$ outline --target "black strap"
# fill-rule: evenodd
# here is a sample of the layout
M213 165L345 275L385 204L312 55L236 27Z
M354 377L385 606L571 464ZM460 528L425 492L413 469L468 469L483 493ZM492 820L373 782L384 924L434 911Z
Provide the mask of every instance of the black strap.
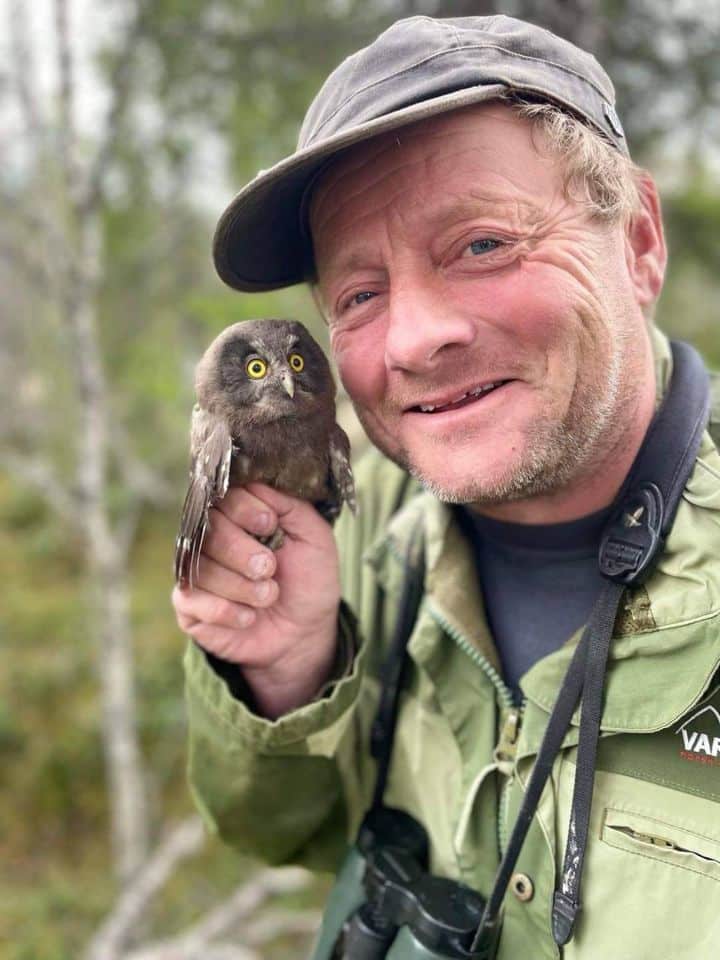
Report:
M406 659L405 654L408 641L414 625L422 596L425 570L424 557L424 534L422 518L418 519L411 533L404 559L404 574L399 610L388 655L381 672L381 690L379 707L371 729L370 742L371 755L377 762L377 774L371 809L379 807L382 803L391 759L399 702L399 698Z
M673 373L667 393L649 428L642 446L615 502L616 506L605 528L601 541L599 560L600 572L606 577L627 584L640 584L646 578L664 546L664 541L672 526L683 489L693 465L709 417L710 401L709 377L699 354L686 343L672 342Z
M517 816L509 842L497 873L473 947L475 951L493 940L500 917L500 909L512 874L544 788L551 772L554 760L560 749L583 688L589 649L593 638L610 623L611 633L615 613L623 587L609 582L604 587L600 600L595 606L572 658L546 728L527 787L524 799Z
M660 554L675 517L683 489L693 466L709 414L709 380L700 356L686 344L676 343L673 347L673 374L668 396L653 421L619 498L621 504L610 520L601 543L599 562L606 584L638 584L646 578ZM589 827L605 673L615 615L605 631L601 630L589 651L584 680L575 782L564 862L553 906L553 936L559 945L565 944L572 935L580 905L580 887ZM636 532L643 552L639 554L636 569L620 571L608 569L607 555L616 556L618 543L628 546L628 531ZM682 444L674 457L669 455L680 438Z
M574 788L560 889L555 892L552 922L554 940L560 945L565 944L572 934L579 905L579 889L583 868L589 827L598 739L602 714L604 681L610 645L619 602L624 589L622 584L607 580L603 585L595 610L593 633L588 635L582 691L582 703Z
M691 473L709 414L709 380L700 356L687 344L673 343L673 374L667 395L648 431L601 538L599 565L604 584L569 666L548 723L513 831L473 944L473 951L481 949L494 938L506 889L546 783L578 702L582 699L576 775L563 870L553 904L552 933L559 946L569 941L580 907L579 892L588 833L607 658L619 601L625 586L639 584L648 576L664 547L664 541L671 528L685 483Z

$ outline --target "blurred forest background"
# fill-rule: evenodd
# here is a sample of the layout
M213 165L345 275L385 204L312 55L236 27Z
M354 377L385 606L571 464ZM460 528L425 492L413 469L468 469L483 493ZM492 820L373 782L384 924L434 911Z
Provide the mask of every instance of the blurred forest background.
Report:
M634 157L657 173L662 189L672 263L657 322L664 328L699 345L712 365L720 363L717 313L720 302L720 5L699 0L466 0L0 0L0 290L0 633L3 651L0 691L0 951L1 960L246 960L303 956L328 882L294 870L266 870L203 836L185 785L185 730L181 662L184 643L170 610L171 552L187 471L187 439L194 363L215 333L231 322L262 315L298 316L324 336L304 289L243 296L223 288L209 264L210 238L219 210L248 178L292 149L302 112L330 68L398 17L419 13L449 16L499 12L525 16L594 51L612 75Z

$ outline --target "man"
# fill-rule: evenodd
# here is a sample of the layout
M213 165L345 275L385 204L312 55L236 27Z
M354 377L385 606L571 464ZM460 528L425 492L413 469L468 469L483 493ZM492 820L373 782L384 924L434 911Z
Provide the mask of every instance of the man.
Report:
M258 176L230 205L217 230L215 256L220 276L237 288L256 291L308 279L327 320L339 374L378 453L359 468L360 516L337 524L340 564L331 530L311 507L260 485L232 492L214 511L196 590L173 593L178 623L194 639L187 656L193 790L209 824L241 850L333 870L370 802L376 773L367 743L379 696L378 672L397 618L406 546L419 526L425 535L425 592L408 647L409 659L385 800L418 818L430 834L432 871L464 882L487 897L574 647L599 593L598 539L671 376L670 345L651 323L666 260L659 204L652 178L631 164L608 78L593 58L533 25L503 17L436 21L422 17L400 22L332 74L308 111L297 154ZM575 774L577 727L566 736L509 884L498 954L499 958L697 958L714 956L718 926L720 707L716 632L720 595L720 455L706 433L664 552L646 585L625 591L610 653L579 918L574 937L561 949L550 932L553 894L564 853ZM289 537L275 556L257 544L279 521Z

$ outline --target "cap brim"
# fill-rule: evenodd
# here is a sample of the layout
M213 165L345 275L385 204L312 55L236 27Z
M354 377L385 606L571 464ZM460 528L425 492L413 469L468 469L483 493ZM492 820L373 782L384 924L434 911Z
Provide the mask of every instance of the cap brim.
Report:
M466 88L414 104L352 128L296 153L256 176L233 200L221 215L214 235L213 252L215 267L222 280L232 287L247 292L266 291L305 281L312 274L312 255L306 230L300 219L307 187L331 157L348 147L394 129L450 110L497 98L509 89L503 83Z

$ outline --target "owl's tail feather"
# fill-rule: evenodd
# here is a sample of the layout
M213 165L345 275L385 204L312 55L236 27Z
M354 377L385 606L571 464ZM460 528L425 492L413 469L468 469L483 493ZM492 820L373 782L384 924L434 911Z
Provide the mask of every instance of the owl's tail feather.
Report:
M189 485L182 511L179 531L176 542L174 572L176 581L183 584L188 583L191 588L198 575L199 560L208 524L208 513L211 501L211 495L204 478L195 477Z
M204 540L209 524L209 511L214 502L223 497L228 489L233 449L232 439L226 422L196 406L193 413L192 436L193 459L189 484L182 510L178 536L176 541L174 566L176 582L193 586L199 575L199 562Z

